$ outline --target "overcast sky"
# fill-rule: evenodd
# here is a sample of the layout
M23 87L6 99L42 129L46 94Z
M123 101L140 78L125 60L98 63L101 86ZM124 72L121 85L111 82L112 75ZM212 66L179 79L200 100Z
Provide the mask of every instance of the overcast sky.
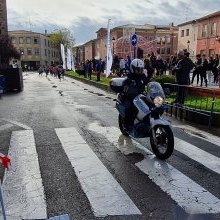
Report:
M172 22L177 25L177 24L197 18L220 10L220 0L140 0L136 1L132 0L55 0L6 0L8 9L8 20L9 30L30 30L43 33L46 28L48 32L51 32L62 27L69 28L73 33L77 44L83 43L96 37L96 31L101 27L106 27L107 25L108 17L112 19L111 27L126 24L169 24Z

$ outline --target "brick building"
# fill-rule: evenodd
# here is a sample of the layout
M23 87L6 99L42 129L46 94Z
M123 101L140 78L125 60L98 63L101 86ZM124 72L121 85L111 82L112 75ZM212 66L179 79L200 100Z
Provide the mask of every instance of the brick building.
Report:
M7 34L8 30L7 21L7 13L6 0L1 0L0 3L0 36L8 35Z
M38 66L47 66L51 65L60 61L60 56L59 49L57 48L52 47L49 36L48 37L46 33L44 34L28 31L19 30L17 31L9 31L9 36L11 39L13 46L20 52L21 58L20 63L21 61L20 66L25 67L25 66L29 69L36 69L40 67Z
M190 21L179 25L178 49L188 49L194 59L196 54L206 54L206 56L214 56L214 54L219 54L220 52L220 11L213 13L195 20Z
M137 34L138 38L138 43L136 48L136 52L135 56L142 58L146 57L146 55L152 51L159 55L164 59L168 58L177 51L177 41L178 31L177 27L172 25L166 26L152 25L148 24L144 25L135 25L130 24L126 25L120 26L111 29L111 37L110 35L111 43L112 53L121 57L127 58L125 56L130 55L133 59L134 55L134 49L130 43L130 36L135 33ZM95 57L105 59L106 54L107 34L107 28L101 28L96 32L97 38L82 45L84 48L85 53L84 58L87 59L92 59ZM79 57L76 52L76 57Z

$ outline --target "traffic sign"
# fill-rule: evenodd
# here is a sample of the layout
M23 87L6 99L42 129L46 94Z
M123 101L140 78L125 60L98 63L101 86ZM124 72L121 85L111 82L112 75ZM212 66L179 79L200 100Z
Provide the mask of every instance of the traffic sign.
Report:
M137 42L137 36L138 35L135 34L131 35L131 44L132 46L136 46Z

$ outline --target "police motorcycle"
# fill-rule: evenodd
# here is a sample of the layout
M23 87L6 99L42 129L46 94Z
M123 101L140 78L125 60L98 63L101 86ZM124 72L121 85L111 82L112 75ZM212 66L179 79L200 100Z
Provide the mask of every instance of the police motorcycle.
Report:
M117 93L116 104L116 108L119 112L118 121L120 130L123 135L132 137L133 138L144 138L149 137L150 139L151 147L153 152L159 159L164 160L168 158L172 155L174 148L174 138L172 130L170 126L170 122L163 118L162 115L166 108L164 104L165 99L165 95L163 90L161 86L158 82L149 82L147 85L147 90L142 93L138 95L133 99L133 103L136 109L134 118L135 118L131 129L127 130L126 125L126 121L125 112L126 110L124 100L124 83L127 78L126 77L122 78L113 78L110 83L110 86L113 91Z

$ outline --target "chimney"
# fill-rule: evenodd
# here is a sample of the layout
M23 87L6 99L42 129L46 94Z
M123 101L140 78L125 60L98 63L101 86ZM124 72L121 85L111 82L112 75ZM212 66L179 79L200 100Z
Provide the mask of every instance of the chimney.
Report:
M45 30L45 34L47 37L47 30Z

